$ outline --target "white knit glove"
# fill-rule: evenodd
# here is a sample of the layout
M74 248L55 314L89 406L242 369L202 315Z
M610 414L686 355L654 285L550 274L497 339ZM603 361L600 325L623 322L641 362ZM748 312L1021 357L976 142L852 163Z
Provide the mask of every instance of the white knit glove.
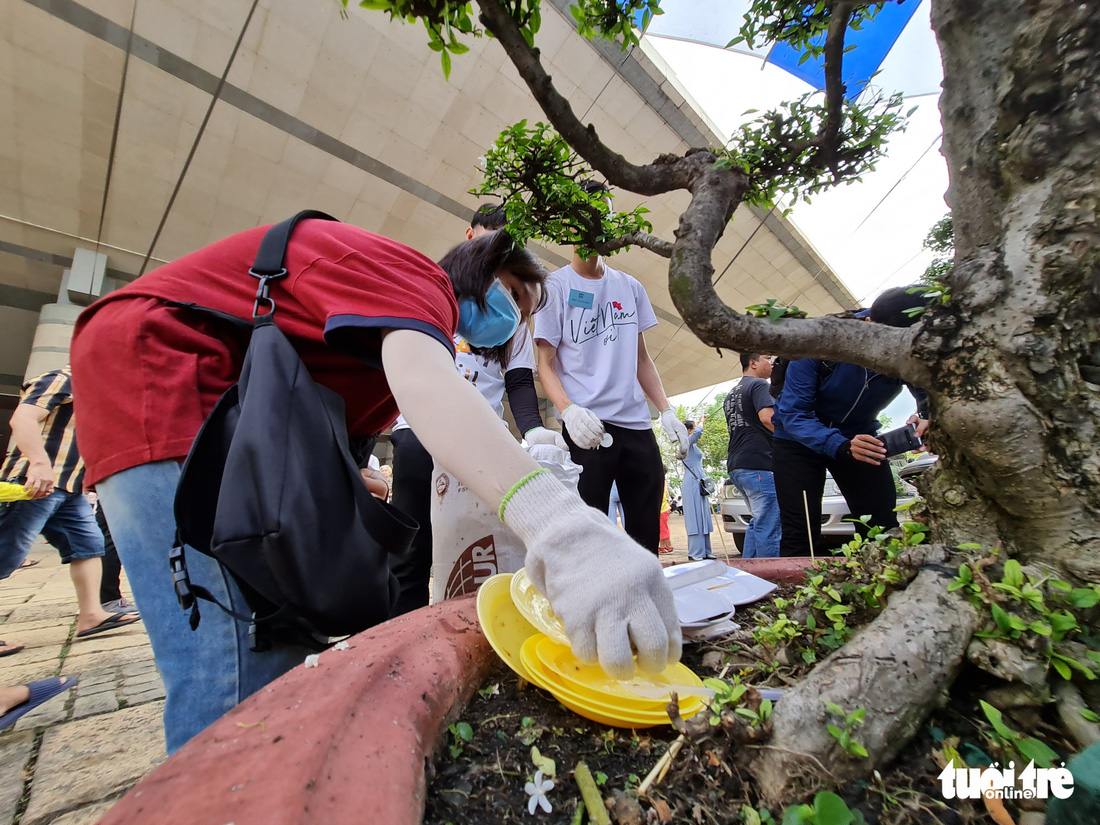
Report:
M527 549L525 566L532 583L549 599L556 615L561 619L575 655L584 663L598 662L610 677L623 680L632 678L635 667L632 653L637 651L638 667L645 672L657 672L680 659L682 636L673 596L656 557L611 524L606 514L589 507L547 471L530 477L503 502L503 520L523 541Z
M540 445L548 445L556 447L564 451L568 452L569 448L565 440L561 434L545 427L540 426L531 429L524 436L529 446Z
M679 458L684 458L688 451L688 434L685 426L677 417L671 407L661 413L661 423L666 436L677 450Z
M594 449L599 447L604 433L603 423L595 413L588 409L575 404L571 404L561 413L564 423L573 442L582 449Z

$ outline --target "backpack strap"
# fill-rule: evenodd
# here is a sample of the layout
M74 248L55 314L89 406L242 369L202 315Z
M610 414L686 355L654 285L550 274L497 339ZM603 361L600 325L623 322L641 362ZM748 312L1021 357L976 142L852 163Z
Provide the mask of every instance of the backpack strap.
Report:
M269 296L271 282L286 277L285 258L291 234L299 221L306 219L338 220L328 214L315 210L303 210L292 217L270 227L264 235L249 274L259 280L253 312L253 320L258 319L263 314L273 314L276 302ZM268 313L260 313L261 303L267 303Z

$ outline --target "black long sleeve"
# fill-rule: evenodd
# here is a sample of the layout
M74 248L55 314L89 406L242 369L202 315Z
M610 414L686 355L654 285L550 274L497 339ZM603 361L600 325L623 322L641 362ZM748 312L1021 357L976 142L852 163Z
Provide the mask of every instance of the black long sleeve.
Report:
M504 378L509 405L518 428L522 434L526 434L529 430L543 425L538 406L538 398L535 390L532 370L524 368L516 368L506 372Z

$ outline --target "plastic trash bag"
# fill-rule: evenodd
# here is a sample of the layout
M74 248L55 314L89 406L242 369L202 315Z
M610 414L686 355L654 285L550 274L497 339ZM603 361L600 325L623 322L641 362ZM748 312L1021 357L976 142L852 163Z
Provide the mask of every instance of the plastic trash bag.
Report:
M432 603L475 592L481 583L497 573L514 573L524 566L525 548L518 536L499 520L497 509L483 502L453 475L437 462L433 468L431 517L433 538ZM552 445L529 446L528 452L537 462L575 492L582 468L571 461L568 452Z

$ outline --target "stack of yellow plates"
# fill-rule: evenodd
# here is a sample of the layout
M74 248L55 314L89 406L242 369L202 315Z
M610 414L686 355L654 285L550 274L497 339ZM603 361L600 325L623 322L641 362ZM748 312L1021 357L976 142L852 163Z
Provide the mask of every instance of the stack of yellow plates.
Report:
M609 678L599 666L580 663L569 648L559 621L550 610L548 601L534 589L524 571L514 574L499 574L485 581L478 591L477 608L482 629L493 648L509 667L526 680L549 691L561 704L588 719L611 726L641 728L670 723L666 710L673 689L682 695L685 690L704 689L701 680L687 667L676 663L657 675L637 676L628 683ZM681 717L688 718L703 709L705 702L698 696L680 696L679 703ZM530 620L531 616L555 632L542 634ZM518 590L523 603L513 600Z

